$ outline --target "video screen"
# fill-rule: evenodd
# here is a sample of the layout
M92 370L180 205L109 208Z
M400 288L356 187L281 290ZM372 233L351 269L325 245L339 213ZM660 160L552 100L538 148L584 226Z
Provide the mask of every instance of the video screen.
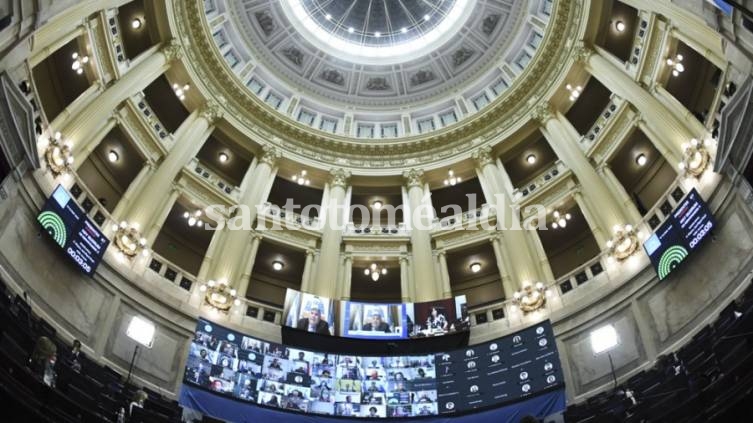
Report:
M498 340L460 350L437 354L381 357L334 354L290 348L243 335L205 320L199 320L185 368L184 383L252 404L298 412L351 417L402 417L427 416L467 411L482 407L498 405L530 396L563 384L562 375L551 325L547 322Z
M283 318L286 326L310 332L326 335L335 335L335 324L336 320L335 315L335 301L331 299L317 296L310 294L288 289L286 293Z
M460 331L470 331L470 319L465 296L422 303L395 304L371 303L352 301L337 301L323 297L288 289L284 305L283 320L285 326L314 333L364 339L401 339L438 336Z

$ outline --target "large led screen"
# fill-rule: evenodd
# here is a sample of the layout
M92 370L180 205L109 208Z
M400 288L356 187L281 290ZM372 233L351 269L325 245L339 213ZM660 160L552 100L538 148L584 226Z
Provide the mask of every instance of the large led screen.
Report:
M709 237L716 224L713 216L697 191L694 189L684 197L662 225L650 236L643 246L657 272L660 281L667 278L691 253L698 249L704 240Z
M563 379L551 325L548 321L509 336L467 348L435 354L400 356L363 356L335 354L291 348L253 338L200 319L189 353L184 376L185 384L258 406L315 414L358 417L405 417L465 413L484 408L491 408L531 397L548 390L563 387Z
M68 192L62 186L58 186L46 202L37 219L42 227L84 273L91 276L100 262L105 251L109 245L109 241L94 223L90 221L84 212L76 203Z

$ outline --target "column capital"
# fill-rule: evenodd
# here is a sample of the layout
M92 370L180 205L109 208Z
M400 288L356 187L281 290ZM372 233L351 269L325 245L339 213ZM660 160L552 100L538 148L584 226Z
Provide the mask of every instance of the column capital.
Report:
M164 45L161 50L167 59L168 62L173 62L182 59L184 53L182 47L180 43L177 39L173 38L168 41Z
M411 168L403 173L403 177L405 178L406 182L408 188L417 187L423 187L423 181L424 171L420 169Z
M409 260L409 256L406 254L401 254L399 257L399 261L400 261L402 265L402 263L406 263L407 264Z
M592 55L596 54L594 49L583 41L579 41L574 45L573 52L573 56L577 61L585 64Z
M262 153L260 156L260 163L265 163L271 167L275 166L278 160L282 158L282 154L276 147L268 145L264 145L262 149Z
M251 240L254 241L259 241L263 240L263 236L261 233L254 231L251 234Z
M446 258L447 251L443 249L439 249L441 250L436 250L436 253L438 257L445 256Z
M330 178L329 182L331 186L336 186L346 188L348 184L351 174L350 172L345 170L341 168L330 169Z
M222 109L217 102L211 100L207 100L201 107L199 111L199 116L207 120L210 124L214 124L215 122L223 117L224 113Z
M492 148L487 145L481 147L473 152L471 155L472 158L480 167L484 167L490 164L494 164L495 160L492 156Z
M305 252L306 256L314 256L316 252L314 249L306 249Z
M343 253L342 256L343 261L347 264L349 262L351 262L352 264L353 257L352 253Z
M535 106L532 111L532 118L537 121L541 123L545 123L549 120L554 118L555 114L555 110L551 104L547 102L545 102Z

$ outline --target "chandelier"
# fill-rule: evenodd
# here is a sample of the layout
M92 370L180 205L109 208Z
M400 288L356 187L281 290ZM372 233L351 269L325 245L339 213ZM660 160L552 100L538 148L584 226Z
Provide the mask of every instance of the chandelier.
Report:
M186 219L187 223L191 228L195 226L199 228L203 227L203 221L199 218L203 215L201 210L196 210L195 212L191 213L187 211L183 213L183 218Z
M606 245L609 250L610 257L619 261L623 261L633 254L637 250L638 244L638 235L635 229L632 225L628 224L623 226L617 224L613 229L613 238L607 241Z
M72 54L73 61L71 67L77 74L81 75L84 71L84 65L89 62L89 57L84 55L80 55L76 52Z
M583 89L582 86L576 86L574 88L571 84L567 84L565 88L570 94L569 100L572 102L578 99L582 93Z
M669 57L666 61L667 65L672 69L672 76L677 77L684 72L685 68L682 62L684 58L681 54L677 54L674 58Z
M218 282L210 279L206 284L202 284L199 288L200 292L205 293L204 298L205 303L218 312L227 312L233 305L237 306L241 304L241 300L237 298L237 290L229 287L227 281L223 279Z
M143 237L139 231L139 225L136 223L130 223L123 221L118 224L113 224L113 230L115 233L114 241L121 254L129 258L134 257L140 253L144 256L148 255L148 249L146 249L147 240Z
M184 100L185 98L186 93L190 88L189 84L186 84L182 86L176 83L175 82L172 86L173 90L175 94L180 100Z
M710 161L710 155L705 146L700 143L698 139L693 139L689 142L682 145L683 153L682 160L679 165L679 167L682 172L690 175L696 177L700 176L706 169Z
M462 181L460 177L455 175L454 171L450 169L448 172L448 178L444 180L444 185L447 186L453 186Z
M48 147L45 152L45 159L49 168L55 175L59 175L63 173L67 173L70 169L74 161L74 158L72 154L72 144L68 141L64 141L61 132L56 132L50 142Z
M522 290L514 292L512 302L514 306L526 313L533 312L538 310L545 306L546 302L546 297L552 292L541 282L537 282L534 286L529 283L524 285Z
M293 175L292 180L300 185L308 185L310 184L310 180L305 176L307 176L307 172L306 170L302 170L299 174Z
M567 226L567 223L572 217L570 213L561 213L557 210L554 210L552 214L553 220L552 225L551 225L553 229L564 228Z
M387 275L387 268L378 266L376 263L372 263L368 268L364 269L364 274L371 277L374 282L378 281L381 275Z

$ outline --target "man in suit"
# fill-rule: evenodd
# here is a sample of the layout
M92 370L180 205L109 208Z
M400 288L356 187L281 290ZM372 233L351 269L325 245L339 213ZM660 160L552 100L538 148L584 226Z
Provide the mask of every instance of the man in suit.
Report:
M371 322L364 325L363 328L364 331L374 331L390 333L390 327L387 323L382 320L382 316L380 310L374 309L371 315Z
M308 318L302 318L298 320L296 327L298 329L325 335L329 335L329 324L325 320L321 319L321 315L322 307L317 304L312 304L309 309L309 313Z

